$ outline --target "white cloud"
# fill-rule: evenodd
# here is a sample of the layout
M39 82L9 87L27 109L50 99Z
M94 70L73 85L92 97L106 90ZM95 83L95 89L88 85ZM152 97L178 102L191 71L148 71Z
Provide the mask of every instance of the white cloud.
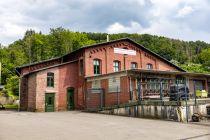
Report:
M107 32L110 33L137 33L141 31L142 30L142 26L137 22L132 21L129 26L125 26L117 22L114 23L109 26L108 25Z
M71 30L77 31L98 32L118 33L122 32L133 33L147 33L165 36L187 40L202 40L210 42L208 38L210 33L209 23L210 24L209 14L210 12L210 4L209 0L131 0L124 1L120 0L92 0L88 1L82 0L62 0L62 2L58 0L0 0L0 42L6 45L22 37L27 29L34 29L37 31L41 30L44 33L48 33L50 28L62 26Z
M184 7L178 11L178 12L177 16L180 17L186 17L184 16L188 15L192 13L194 9L190 6L186 6Z

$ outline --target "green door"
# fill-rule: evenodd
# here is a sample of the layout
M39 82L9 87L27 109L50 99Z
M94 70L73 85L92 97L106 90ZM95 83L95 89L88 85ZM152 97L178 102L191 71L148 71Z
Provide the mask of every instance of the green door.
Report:
M67 90L67 110L74 110L75 107L74 102L74 90L75 89L71 88Z
M53 93L46 93L45 96L45 112L53 112L54 110L55 98L55 94Z

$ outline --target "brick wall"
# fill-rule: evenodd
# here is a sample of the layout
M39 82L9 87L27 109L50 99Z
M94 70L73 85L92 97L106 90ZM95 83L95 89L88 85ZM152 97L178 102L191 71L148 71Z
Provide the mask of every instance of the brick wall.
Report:
M59 81L59 99L58 110L66 110L66 104L67 98L66 100L67 93L67 89L71 87L72 88L74 88L74 92L75 104L76 109L79 109L80 105L81 107L81 102L78 102L78 75L79 77L78 70L78 63L76 62L74 63L68 64L60 66L59 69L59 76L60 74Z
M59 86L59 68L55 67L57 68L53 68L45 70L38 72L37 73L36 79L37 79L36 85L37 83L36 90L36 111L45 111L45 94L48 93L54 93L55 95L55 110L58 111L58 104L59 94L58 90ZM47 73L50 72L54 73L54 87L47 87ZM33 85L35 84L33 83L32 83Z
M21 83L20 98L20 110L25 111L27 110L28 106L28 77L26 76L24 77L21 78Z
M28 109L26 110L31 111L35 111L36 109L35 110L36 106L36 82L37 84L36 74L31 74L28 79Z
M149 63L153 65L153 69L162 70L178 70L174 67L154 56L148 52L146 52L135 45L125 41L120 41L120 42L109 44L111 45L105 46L107 45L102 45L97 47L91 48L86 49L85 54L85 61L86 65L85 68L86 76L93 76L93 60L96 59L100 59L101 61L101 74L112 73L113 71L113 61L116 60L120 61L121 66L120 67L121 70L124 70L124 56L125 55L121 54L114 53L114 48L126 48L129 50L134 50L136 51L136 55L135 56L131 55L126 55L125 58L125 67L126 69L130 69L131 67L131 62L136 62L139 69L140 68L144 69L148 68L145 66Z
M62 63L61 62L61 60L59 59L55 59L51 60L44 62L39 63L28 66L22 68L20 73L23 75L24 74L26 74L33 71L47 67L52 66L58 64Z
M100 94L98 93L92 93L89 89L93 88L92 87L92 82L87 82L87 89L86 98L86 102L85 103L87 108L93 108L100 107L101 103Z
M109 92L108 81L109 78L111 78L112 77L102 78L100 81L101 83L101 88L104 89L104 95L102 96L103 98L103 105L107 106L120 104L127 103L129 100L130 99L129 92L128 77L126 76L121 76L120 79L120 91L119 93L115 92ZM100 94L96 93L92 93L88 92L88 96L87 101L88 107L96 107L100 105L100 99L101 101ZM87 81L87 87L88 89L91 88L92 82L93 81L89 81L88 83Z

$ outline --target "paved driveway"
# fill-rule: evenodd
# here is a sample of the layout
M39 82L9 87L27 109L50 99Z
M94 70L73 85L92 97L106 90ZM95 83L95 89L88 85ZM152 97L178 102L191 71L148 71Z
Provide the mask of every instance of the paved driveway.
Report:
M210 140L210 127L204 126L165 121L153 120L136 118L107 115L99 114L85 113L77 111L67 112L40 113L21 112L0 111L0 140L143 140L147 139L151 140L155 140L162 139L169 140L187 139Z

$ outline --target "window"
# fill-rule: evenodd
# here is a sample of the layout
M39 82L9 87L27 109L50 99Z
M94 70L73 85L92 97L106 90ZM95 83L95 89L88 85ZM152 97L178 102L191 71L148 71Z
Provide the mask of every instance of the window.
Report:
M93 61L94 71L94 75L101 74L101 69L100 71L101 65L100 63L102 62L98 59L94 59Z
M147 69L153 69L153 65L149 63L147 65Z
M113 71L116 72L120 71L120 61L114 61L113 64Z
M136 69L137 67L137 63L135 62L131 62L131 69Z
M54 87L54 73L50 72L48 73L47 74L47 87Z
M109 82L108 85L108 91L111 92L120 92L120 77L113 77L111 78L110 78L108 82Z
M79 63L80 61L80 75L83 75L84 68L83 65L83 59L80 59Z

